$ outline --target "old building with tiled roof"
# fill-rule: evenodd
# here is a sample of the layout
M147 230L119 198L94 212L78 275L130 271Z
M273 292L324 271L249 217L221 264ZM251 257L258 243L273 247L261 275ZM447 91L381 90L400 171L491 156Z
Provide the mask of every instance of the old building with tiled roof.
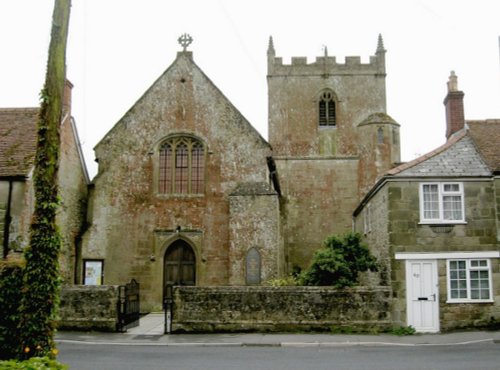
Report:
M39 109L37 108L0 108L0 178L15 177L27 177L32 168L34 156L36 148L36 125Z
M466 123L469 129L468 132L489 168L495 174L500 174L500 152L499 148L500 144L500 119L488 119L486 120L475 120L467 121Z
M0 247L1 255L5 258L9 255L22 252L29 242L29 229L35 200L33 192L33 170L37 136L37 127L39 108L0 108ZM79 240L85 213L88 177L74 121L71 115L71 90L72 86L69 80L66 84L63 117L60 128L61 140L61 148L59 170L59 192L61 200L61 205L57 217L57 221L62 237L62 245L60 261L62 277L66 283L74 283L76 261L79 255Z
M500 320L500 266L499 262L500 252L500 180L499 176L500 160L500 120L465 121L463 109L463 92L458 90L456 76L451 74L445 103L447 120L446 143L425 155L387 171L364 198L354 213L355 229L365 234L366 241L383 262L383 270L390 280L393 291L393 318L396 323L413 326L420 332L432 332L474 326L487 326Z

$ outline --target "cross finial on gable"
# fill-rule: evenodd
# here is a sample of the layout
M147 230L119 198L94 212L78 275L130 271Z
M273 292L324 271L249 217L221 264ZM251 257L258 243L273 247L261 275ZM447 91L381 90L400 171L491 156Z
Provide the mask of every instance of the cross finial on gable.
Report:
M185 33L178 38L178 42L183 48L183 52L185 52L187 48L193 41L193 39L189 34Z

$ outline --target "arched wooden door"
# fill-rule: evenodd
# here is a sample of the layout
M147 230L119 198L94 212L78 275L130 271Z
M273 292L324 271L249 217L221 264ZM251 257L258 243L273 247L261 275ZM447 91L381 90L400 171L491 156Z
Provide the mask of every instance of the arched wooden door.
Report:
M196 260L194 252L191 246L186 242L182 240L178 240L168 247L165 253L164 260L164 288L168 285L195 285L196 279Z

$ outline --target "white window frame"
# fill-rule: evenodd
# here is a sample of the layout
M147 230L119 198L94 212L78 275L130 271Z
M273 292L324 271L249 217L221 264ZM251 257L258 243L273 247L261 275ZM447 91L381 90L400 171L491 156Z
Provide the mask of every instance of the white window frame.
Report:
M463 183L459 182L427 182L423 183L420 183L419 190L420 216L420 224L465 224L465 209L464 202L465 204ZM430 185L436 185L438 189L438 208L439 214L438 218L425 218L424 199L424 187ZM461 200L461 219L451 220L444 218L444 211L443 200L445 196L460 196ZM446 185L458 185L459 191L445 191L444 189Z
M491 262L489 258L471 258L469 259L462 258L458 259L447 259L447 303L481 303L494 302L493 297L492 277L491 266ZM467 298L451 298L451 273L450 268L451 262L458 262L465 261L466 279ZM471 271L488 271L488 279L489 299L475 299L471 298ZM486 266L472 266L472 261L486 261Z

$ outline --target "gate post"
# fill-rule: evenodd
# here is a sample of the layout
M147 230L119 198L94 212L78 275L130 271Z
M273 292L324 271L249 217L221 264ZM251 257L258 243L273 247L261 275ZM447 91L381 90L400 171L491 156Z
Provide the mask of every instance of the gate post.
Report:
M172 330L172 326L173 306L173 285L169 284L168 283L165 287L164 302L164 310L165 314L164 327L164 334L170 334Z
M118 303L117 301L118 309L118 314L117 331L120 332L126 332L126 321L125 317L126 307L126 287L124 286L119 286L118 289Z

